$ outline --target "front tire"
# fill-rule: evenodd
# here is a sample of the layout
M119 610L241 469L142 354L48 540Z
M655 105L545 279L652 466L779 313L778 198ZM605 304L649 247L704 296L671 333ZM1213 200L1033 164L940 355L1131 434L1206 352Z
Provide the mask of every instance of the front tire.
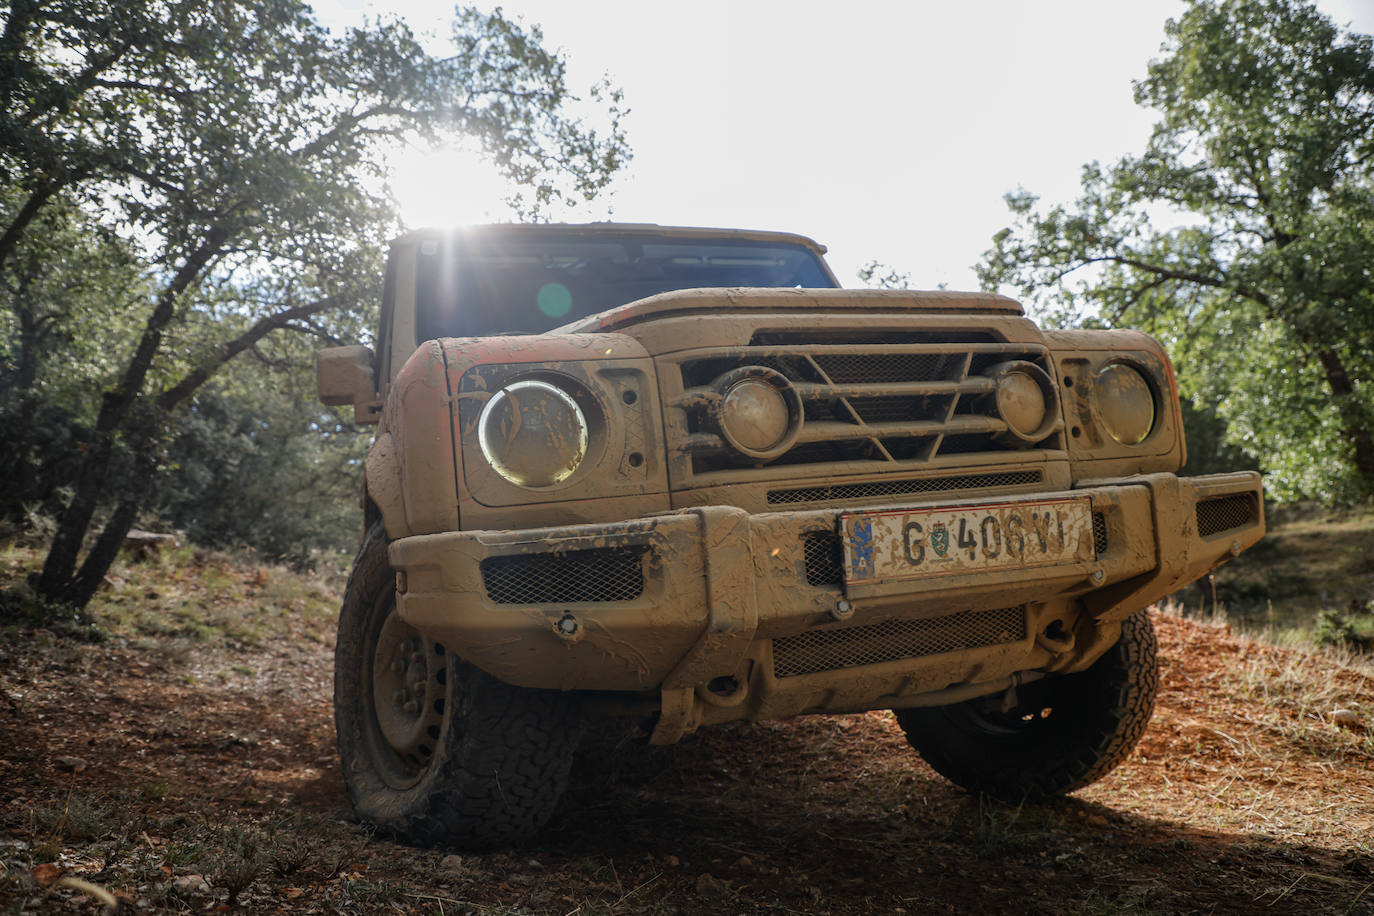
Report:
M1074 791L1102 778L1128 756L1148 726L1158 688L1157 642L1153 626L1144 610L1123 621L1121 639L1085 672L1047 677L1018 688L1015 707L1003 711L1001 694L947 706L898 710L895 715L909 742L938 773L969 791L1015 801L1027 797L1046 797Z
M385 531L378 522L368 530L348 582L339 620L335 659L334 706L340 756L350 799L359 819L401 839L426 845L443 843L468 848L512 845L528 838L547 822L566 786L572 757L584 727L574 699L564 694L510 686L463 661L411 627L396 614L393 572L387 563Z

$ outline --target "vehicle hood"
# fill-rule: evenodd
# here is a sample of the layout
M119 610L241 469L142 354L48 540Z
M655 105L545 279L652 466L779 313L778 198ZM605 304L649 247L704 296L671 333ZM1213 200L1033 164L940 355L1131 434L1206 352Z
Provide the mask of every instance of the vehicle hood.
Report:
M712 314L723 316L742 313L859 312L871 314L925 314L1022 316L1025 312L1017 301L997 294L977 292L824 289L720 288L678 290L646 298L593 315L558 329L562 333L594 333L621 330L656 319Z

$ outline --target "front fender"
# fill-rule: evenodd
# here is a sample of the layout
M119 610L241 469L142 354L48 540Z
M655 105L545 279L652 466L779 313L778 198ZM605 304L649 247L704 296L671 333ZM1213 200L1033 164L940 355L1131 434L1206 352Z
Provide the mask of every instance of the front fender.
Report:
M364 474L364 486L366 498L372 502L381 516L389 538L395 540L412 534L406 515L401 482L401 466L396 454L395 444L390 432L382 432L377 437L366 456Z
M451 398L442 347L433 340L420 346L397 374L389 392L378 437L369 450L365 466L366 494L378 508L389 536L393 538L455 530L459 528L454 441L450 408Z

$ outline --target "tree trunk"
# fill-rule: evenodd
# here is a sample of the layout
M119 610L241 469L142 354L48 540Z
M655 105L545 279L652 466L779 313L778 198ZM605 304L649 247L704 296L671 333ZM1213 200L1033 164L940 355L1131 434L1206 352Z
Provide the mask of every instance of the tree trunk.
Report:
M119 384L104 394L90 445L80 464L71 501L61 515L38 582L37 591L46 601L83 607L94 593L94 588L84 589L85 601L76 604L75 574L78 557L106 484L118 434L123 430L136 434L132 445L139 462L147 459L144 453L158 440L162 427L162 417L152 404L144 404L145 416L133 419L138 429L128 429L131 411L137 412L144 384L160 346L164 330L173 318L178 300L231 236L228 230L218 226L209 233L203 245L189 256L160 296Z
M17 389L19 405L18 425L13 446L17 465L15 491L6 498L6 509L19 508L36 498L36 469L31 452L33 445L33 429L37 416L38 399L35 392L37 369L38 330L36 318L28 304L23 301L28 283L24 277L15 296L15 310L18 314L20 327L18 384Z
M88 553L80 569L72 579L66 590L64 603L82 609L91 601L122 546L152 486L157 464L154 449L147 449L141 452L135 466L132 488L119 503Z
M1315 352L1325 374L1346 437L1352 447L1354 464L1367 492L1374 493L1374 436L1367 413L1359 402L1351 379L1339 354L1329 347L1316 347Z

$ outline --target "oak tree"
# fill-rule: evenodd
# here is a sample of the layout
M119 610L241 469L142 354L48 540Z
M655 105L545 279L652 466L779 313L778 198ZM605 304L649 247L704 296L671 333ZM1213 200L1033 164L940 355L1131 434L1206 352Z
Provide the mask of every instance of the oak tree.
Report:
M1135 100L1160 114L1144 150L1108 165L1089 164L1082 171L1082 194L1073 204L1045 207L1024 189L1007 196L1014 223L997 234L977 270L986 289L1011 288L1060 320L1143 327L1166 339L1177 362L1185 394L1225 416L1231 439L1259 457L1274 495L1349 498L1374 494L1374 171L1374 47L1369 36L1347 33L1301 0L1193 0L1179 19L1168 21L1162 55L1135 86Z
M290 0L13 0L0 31L0 178L8 191L0 204L0 275L11 289L25 282L26 270L51 270L52 258L23 258L44 245L41 222L59 206L79 206L86 222L118 235L139 254L138 282L105 293L135 299L128 338L100 395L38 585L44 599L80 607L89 601L152 489L177 418L194 396L232 359L261 345L268 336L294 330L333 339L356 336L379 292L382 243L398 226L385 184L385 157L398 143L458 139L475 146L520 188L515 205L535 216L554 202L595 197L628 156L617 93L603 86L588 97L601 128L591 125L567 84L564 58L543 48L541 33L496 13L457 10L451 55L427 53L402 21L383 21L335 35L318 25L306 4ZM110 473L122 454L132 465L116 480Z

